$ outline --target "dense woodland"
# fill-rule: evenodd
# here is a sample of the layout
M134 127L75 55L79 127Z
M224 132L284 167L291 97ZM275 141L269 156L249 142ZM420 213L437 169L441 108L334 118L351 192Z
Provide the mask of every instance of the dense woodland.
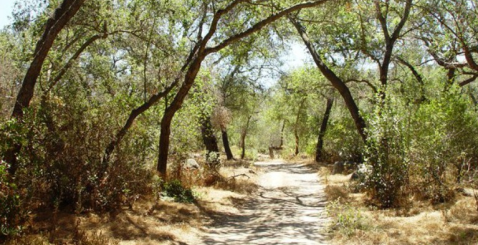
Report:
M110 210L150 195L166 181L174 178L175 169L194 153L200 153L211 173L226 159L253 159L274 149L284 157L313 156L317 162L324 163L345 160L365 163L359 171L360 191L367 193L371 204L381 208L399 207L403 196L418 195L434 204L451 200L456 186L477 187L478 135L477 79L478 75L478 1L474 0L277 0L47 0L18 0L13 15L12 24L0 31L0 225L2 237L18 236L32 212L41 208L60 209L76 212ZM284 58L293 45L307 50L308 61L301 67L289 66Z

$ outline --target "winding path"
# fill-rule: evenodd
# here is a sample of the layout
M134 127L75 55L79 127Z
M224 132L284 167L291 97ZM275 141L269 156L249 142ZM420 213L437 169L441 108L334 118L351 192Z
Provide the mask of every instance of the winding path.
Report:
M258 244L327 244L326 228L328 221L325 209L326 200L324 190L324 185L319 182L317 172L311 166L300 164L287 163L282 160L278 159L273 161L263 162L256 162L255 165L263 169L264 173L259 176L258 183L260 187L259 192L247 200L243 200L238 203L240 214L214 217L214 223L206 230L207 234L203 239L203 244L225 244L229 245Z

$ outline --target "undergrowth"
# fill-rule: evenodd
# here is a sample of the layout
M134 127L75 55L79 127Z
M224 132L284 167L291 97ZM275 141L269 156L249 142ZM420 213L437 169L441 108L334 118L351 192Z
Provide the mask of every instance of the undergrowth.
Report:
M337 200L332 201L327 205L326 209L328 214L333 220L330 228L337 231L341 234L348 237L352 236L356 231L361 230L365 231L371 229L370 221L356 208L348 204L341 202L339 197Z

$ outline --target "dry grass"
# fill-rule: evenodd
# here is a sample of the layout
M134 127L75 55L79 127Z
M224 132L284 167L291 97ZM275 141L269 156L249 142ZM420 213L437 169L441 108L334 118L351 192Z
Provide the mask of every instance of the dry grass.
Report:
M327 200L330 201L334 201L338 200L343 201L347 201L349 198L349 194L345 187L339 186L329 185L325 187L325 192L327 196Z
M323 167L319 172L326 180L327 184L326 193L331 201L332 200L347 198L347 203L341 205L351 205L354 212L360 212L360 216L371 226L366 229L353 227L352 232L345 232L339 229L333 230L333 234L334 238L332 240L334 244L435 244L439 245L452 244L478 244L478 216L474 197L457 195L455 202L433 206L429 202L414 200L407 200L408 205L399 209L383 210L379 210L366 206L365 196L362 194L347 193L350 176L342 175L331 175L329 169Z
M259 170L251 166L250 162L244 161L229 161L219 170L219 177L211 187L193 187L193 191L198 194L196 204L186 204L162 201L156 201L154 197L143 198L132 205L131 208L125 207L110 213L100 214L85 214L79 215L66 212L54 213L50 210L39 212L32 219L31 226L26 234L31 234L9 241L8 245L26 244L30 245L57 244L86 244L90 245L117 244L123 245L132 244L138 245L147 244L199 244L204 232L203 227L212 221L212 217L216 218L231 213L240 213L236 206L245 200L248 194L255 192L258 188L256 181ZM182 170L170 173L172 177L181 179L184 185L188 187L204 185L209 173Z
M200 193L196 204L186 204L161 201L141 200L134 204L132 209L127 208L111 213L101 215L92 213L88 214L78 215L67 213L58 213L54 221L47 212L38 215L34 220L34 224L29 233L34 235L29 235L10 241L6 245L18 245L22 244L33 245L56 244L111 245L117 244L124 245L133 244L137 245L162 244L197 244L201 242L201 238L204 232L202 228L212 222L211 215L217 216L232 213L240 213L236 207L237 203L248 197L245 195L209 187L202 187L194 190Z

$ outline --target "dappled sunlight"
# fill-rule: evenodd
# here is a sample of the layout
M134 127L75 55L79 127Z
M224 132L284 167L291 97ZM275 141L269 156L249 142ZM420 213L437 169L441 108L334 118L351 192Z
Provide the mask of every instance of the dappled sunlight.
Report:
M203 239L204 244L325 244L327 240L326 229L328 220L325 211L325 202L324 187L319 182L316 171L305 165L291 164L277 159L270 162L259 162L254 165L260 166L265 173L257 180L260 187L258 193L237 204L240 212L234 214L226 213L217 213L211 217L215 220L213 224L205 229L206 235Z

